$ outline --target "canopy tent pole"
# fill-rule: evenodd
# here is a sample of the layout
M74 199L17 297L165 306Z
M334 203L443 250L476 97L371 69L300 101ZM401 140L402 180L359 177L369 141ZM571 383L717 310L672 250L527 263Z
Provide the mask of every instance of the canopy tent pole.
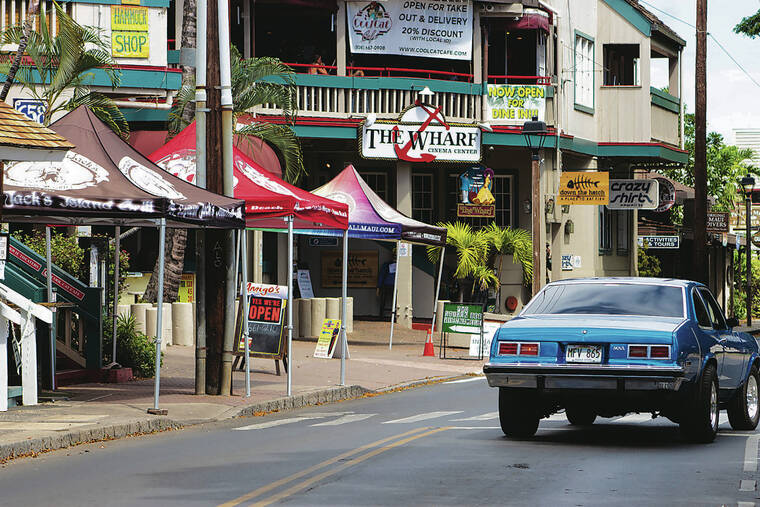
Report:
M287 283L288 291L287 296L288 300L287 305L287 316L288 320L287 331L287 395L292 396L292 343L293 317L293 226L294 218L292 215L285 218L288 224L288 278Z
M435 332L435 328L437 316L437 306L439 297L440 287L444 262L445 250L445 246L443 246L441 250L440 263L435 295L434 296L434 304L432 321L431 328L431 334Z
M348 229L346 229L343 234L343 256L342 279L342 296L341 319L341 366L340 385L345 386L345 370L346 368L345 361L347 349L347 336L346 332L347 312L347 288L348 266Z
M121 229L118 224L115 228L114 263L114 295L113 304L112 327L112 342L113 342L111 366L117 365L117 320L119 293L119 281L120 259L120 249Z
M392 304L391 322L389 342L389 349L392 349L392 341L393 337L394 325L396 318L397 287L399 267L400 241L397 241L396 248L396 267L394 277ZM381 312L384 310L381 308Z
M55 325L55 307L50 307L53 312L53 320L49 326L50 361L51 375L51 389L55 391L56 387L55 372L56 374L56 348ZM45 234L46 232L46 249L47 297L48 303L53 303L52 274L51 249L51 230L49 225L46 225Z
M147 412L156 415L166 415L167 409L159 409L160 374L161 362L162 323L165 256L166 218L161 218L159 222L159 260L157 306L156 339L155 343L156 347L154 387L154 407Z
M239 244L242 261L241 267L242 271L241 290L241 310L243 315L242 332L244 343L245 362L246 382L246 397L251 397L250 368L249 348L248 325L248 309L247 298L248 270L246 254L247 252L247 230L243 229L240 233L241 239Z

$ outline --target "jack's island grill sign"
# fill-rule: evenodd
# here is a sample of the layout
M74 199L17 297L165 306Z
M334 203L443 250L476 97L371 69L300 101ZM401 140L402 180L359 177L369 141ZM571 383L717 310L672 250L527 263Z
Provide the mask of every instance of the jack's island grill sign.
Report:
M365 121L359 126L359 145L361 157L368 159L397 160L428 163L435 162L457 162L472 163L481 161L481 131L478 126L471 124L450 123L445 120L440 107L417 103L404 111L398 120L378 120L370 124Z

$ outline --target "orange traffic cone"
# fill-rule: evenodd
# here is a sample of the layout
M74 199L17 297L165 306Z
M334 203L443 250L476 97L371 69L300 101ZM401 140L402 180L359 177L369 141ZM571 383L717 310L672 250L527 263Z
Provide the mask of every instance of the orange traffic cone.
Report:
M423 356L435 356L434 345L432 337L432 329L428 329L427 336L424 348Z

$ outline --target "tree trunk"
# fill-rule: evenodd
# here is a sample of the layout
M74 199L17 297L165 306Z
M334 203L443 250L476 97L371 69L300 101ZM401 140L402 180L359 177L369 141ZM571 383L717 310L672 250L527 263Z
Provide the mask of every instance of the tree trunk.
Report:
M21 63L22 58L27 46L29 34L31 33L33 23L39 11L40 0L30 0L28 8L27 15L23 28L23 35L21 39L12 64L1 92L0 93L0 101L5 101L16 74Z
M184 256L187 239L187 229L166 229L165 256L164 291L164 300L170 303L176 301L184 264ZM181 48L195 49L197 36L196 23L196 0L185 0L183 10L183 27L181 39ZM145 302L156 302L157 296L158 262L156 264L143 297ZM190 65L183 65L182 74L182 86L191 85L194 81L195 67ZM194 103L190 103L181 114L189 122L194 118ZM170 131L167 136L167 142L178 133Z

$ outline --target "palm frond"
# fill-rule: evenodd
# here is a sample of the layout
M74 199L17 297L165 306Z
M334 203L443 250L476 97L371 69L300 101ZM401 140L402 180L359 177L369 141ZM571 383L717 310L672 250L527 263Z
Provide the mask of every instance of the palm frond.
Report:
M485 265L478 265L473 271L471 275L474 281L472 291L473 295L477 287L480 291L484 291L490 288L498 288L500 284L500 281L493 268Z
M89 107L95 115L105 123L113 130L123 138L127 138L129 133L129 126L121 110L114 104L112 99L98 92L91 92L79 97L74 97L64 105L65 110L72 110L82 105Z
M235 132L238 136L247 137L249 142L254 142L251 137L268 142L276 148L282 156L285 163L284 179L289 182L295 184L303 175L307 174L306 170L303 164L303 154L301 149L300 142L292 129L285 125L279 125L262 122L256 122L240 128Z
M185 109L189 107L195 110L195 82L182 86L173 99L173 104L168 115L168 130L170 134L176 134L183 130L188 125L183 116Z

